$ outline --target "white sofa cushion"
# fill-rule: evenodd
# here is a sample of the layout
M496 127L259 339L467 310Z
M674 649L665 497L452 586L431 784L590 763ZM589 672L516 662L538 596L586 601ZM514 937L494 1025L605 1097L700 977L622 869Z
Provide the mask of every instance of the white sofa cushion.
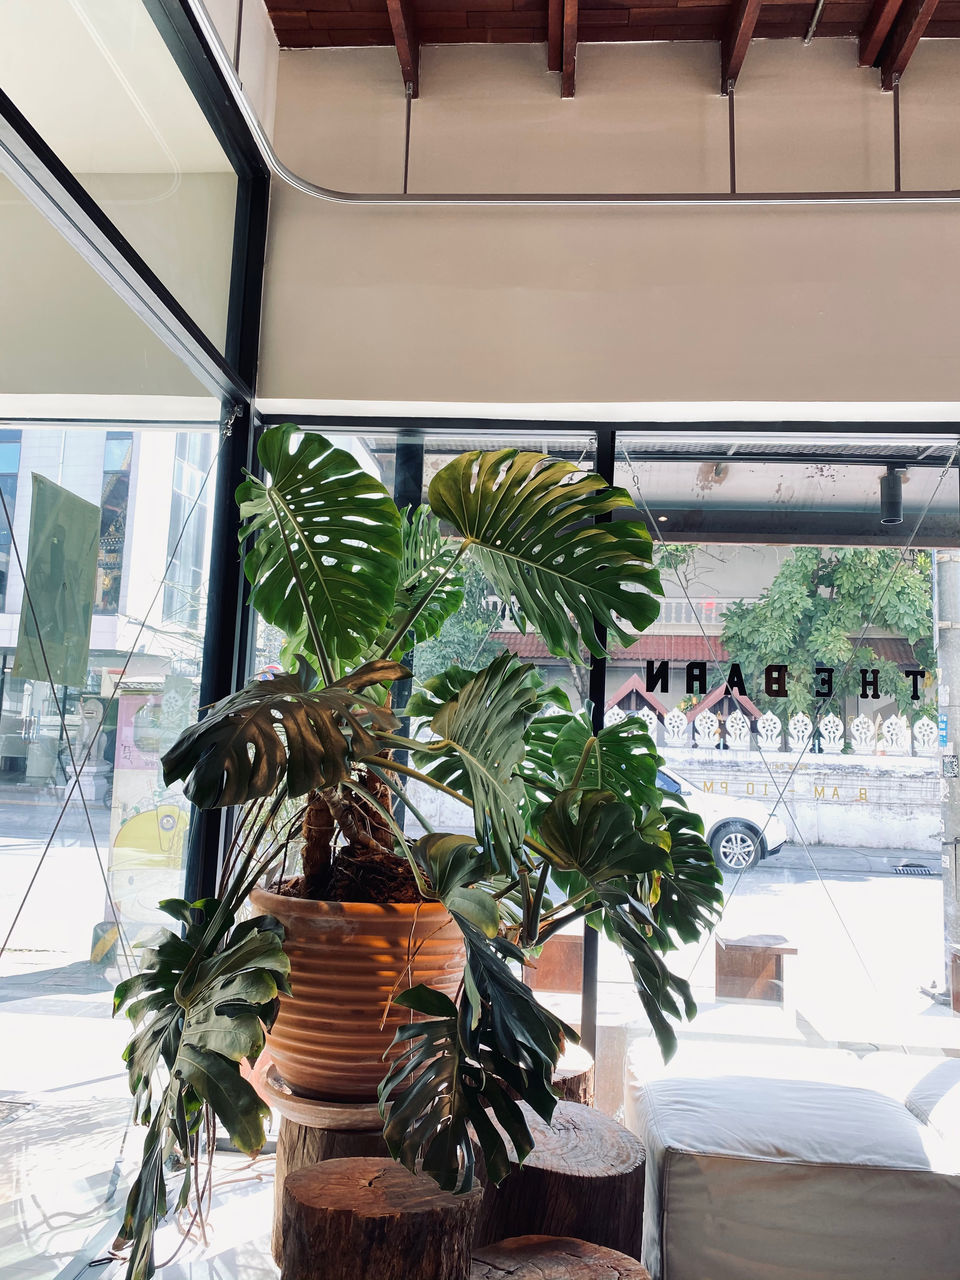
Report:
M922 1123L930 1125L948 1145L950 1150L960 1152L960 1062L958 1058L885 1052L870 1053L861 1063L861 1078L864 1085L896 1098Z
M701 1076L632 1083L627 1120L647 1144L643 1260L655 1280L915 1280L957 1280L960 1275L960 1169L936 1134L923 1126L895 1100L870 1090L819 1080L727 1076L713 1079Z

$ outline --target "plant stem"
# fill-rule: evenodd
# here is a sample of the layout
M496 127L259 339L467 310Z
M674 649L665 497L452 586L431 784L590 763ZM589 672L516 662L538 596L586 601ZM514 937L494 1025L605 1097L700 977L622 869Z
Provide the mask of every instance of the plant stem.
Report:
M543 945L554 933L558 932L577 919L590 914L598 908L596 902L586 904L582 907L548 925L537 937L537 945Z
M431 833L435 830L410 799L406 789L397 785L379 768L368 763L366 767L387 786L410 811L426 832Z
M509 883L506 887L492 895L495 899L500 900L502 899L519 887L520 882L518 877Z
M524 839L525 846L540 857L550 861L551 854L548 848L533 837L528 835Z
M461 803L472 809L474 804L468 798L430 777L410 767L391 760L380 767L398 772L422 782L456 799Z
M535 937L539 931L540 916L548 875L549 864L544 862L541 867L531 911L531 925Z
M571 790L579 786L590 754L597 742L596 736L591 736L587 741L585 745L572 780L570 786Z
M546 921L551 921L556 917L558 913L590 896L595 892L592 885L585 890L571 898L544 915L543 918Z
M428 743L414 739L407 738L391 732L371 730L373 738L387 746L409 750L422 751L429 746L435 746L439 744L432 742Z
M469 541L464 539L450 563L436 579L415 607L407 612L406 617L402 620L381 651L381 657L385 658L389 656L400 642L403 641L413 623L423 610L444 580L448 577L469 546Z
M531 946L534 938L531 933L531 904L532 900L529 883L529 870L525 867L520 867L518 873L521 888L522 906L522 916L520 940L520 945L524 948Z
M348 778L344 780L342 785L357 794L379 814L393 831L413 872L419 890L423 897L433 899L436 895L431 894L401 829L387 808L381 804L366 788Z

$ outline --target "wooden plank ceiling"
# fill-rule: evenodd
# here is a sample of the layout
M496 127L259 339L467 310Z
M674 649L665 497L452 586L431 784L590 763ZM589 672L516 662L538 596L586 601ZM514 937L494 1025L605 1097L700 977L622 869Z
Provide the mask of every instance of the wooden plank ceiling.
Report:
M546 43L548 68L559 72L562 97L574 96L577 44L586 41L717 41L720 51L721 93L734 87L753 38L805 37L814 23L816 38L859 37L860 65L880 68L882 89L891 89L903 74L921 37L960 38L960 0L788 0L266 0L282 49L395 45L403 82L412 97L419 96L419 56L421 44L462 43Z

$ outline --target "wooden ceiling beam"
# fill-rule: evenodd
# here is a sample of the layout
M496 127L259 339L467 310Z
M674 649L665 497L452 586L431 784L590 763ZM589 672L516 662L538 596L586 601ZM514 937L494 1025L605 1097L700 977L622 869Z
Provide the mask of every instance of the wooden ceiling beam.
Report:
M547 0L547 60L548 70L559 73L562 69L563 53L563 17L564 5L563 0Z
M721 44L721 93L726 95L735 85L743 64L760 12L761 0L737 0Z
M880 52L881 86L882 90L892 90L895 84L901 77L937 6L938 0L904 0L891 31Z
M575 90L576 61L578 37L578 0L563 0L561 85L561 98L574 98Z
M868 67L875 65L882 46L888 35L902 3L902 0L877 0L861 32L859 40L859 66Z
M419 80L420 42L410 0L387 0L387 7L395 45L400 63L405 89L409 86L410 97L419 98Z

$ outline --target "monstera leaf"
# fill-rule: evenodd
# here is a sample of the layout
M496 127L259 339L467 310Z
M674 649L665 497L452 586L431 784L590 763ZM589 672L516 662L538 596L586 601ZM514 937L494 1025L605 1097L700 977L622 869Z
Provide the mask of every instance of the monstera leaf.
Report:
M597 899L608 932L613 935L626 955L640 1000L650 1022L665 1060L669 1060L677 1050L677 1035L669 1020L693 1019L697 1011L689 983L671 972L656 949L651 908L621 887L604 887L598 892Z
M518 663L510 654L501 654L487 669L475 674L455 667L424 683L425 693L412 701L408 710L414 715L433 710L430 727L441 741L428 743L416 756L416 762L431 778L467 797L473 803L477 840L485 846L489 839L500 871L512 866L523 841L524 825L521 810L524 786L517 773L524 751L523 730L538 704L539 681L532 666ZM438 695L447 699L437 705Z
M446 620L460 608L464 598L463 579L452 571L458 557L457 545L443 536L438 520L425 505L415 509L405 508L402 513L403 546L399 582L396 593L396 604L387 629L375 648L390 644L390 651L383 656L399 657L415 644L420 644L437 634Z
M519 960L522 953L502 938L491 944L473 926L459 918L467 949L463 996L459 1008L446 996L421 985L399 995L395 1001L429 1018L399 1027L393 1044L402 1048L379 1089L381 1113L387 1115L384 1134L390 1153L408 1168L430 1174L443 1189L465 1192L472 1186L475 1163L473 1135L481 1146L488 1175L498 1183L510 1172L509 1153L500 1131L490 1118L489 1109L522 1161L534 1145L521 1109L511 1097L511 1091L521 1095L537 1114L549 1122L557 1100L551 1088L552 1074L566 1039L577 1040L576 1033L538 1004L529 989L511 973L503 957Z
M382 484L362 470L354 458L315 433L298 435L297 427L290 424L265 431L258 446L258 457L270 479L265 483L252 476L238 487L237 498L245 522L240 540L254 539L244 561L244 571L252 589L249 600L260 616L289 635L309 635L303 647L322 663L324 656L331 670L362 655L380 633L393 608L401 561L400 513Z
M509 606L521 629L530 621L553 654L581 664L580 641L599 657L605 650L595 635L595 620L628 645L636 638L624 625L641 632L658 617L661 588L657 572L651 566L652 538L639 520L595 521L619 508L635 508L627 491L608 486L600 477L580 471L576 466L535 453L507 451L465 453L439 471L430 484L429 499L433 511L476 547L481 568Z
M165 781L185 780L184 792L200 808L225 807L272 794L283 779L293 798L318 787L334 785L349 776L351 762L375 756L382 747L368 730L390 731L399 723L389 711L361 695L365 688L409 676L407 668L391 661L372 661L325 688L306 689L303 670L298 675L282 674L268 681L252 680L241 690L214 704L204 719L184 732L162 759Z
M612 791L569 789L562 792L548 807L539 825L539 834L548 851L551 863L560 870L576 872L593 885L626 878L633 879L668 869L670 865L669 855L658 845L647 841L635 826L635 815L631 806L618 800Z
M718 873L696 817L672 805L662 819L668 828L670 853L635 827L637 819L631 805L618 801L612 792L570 790L561 793L548 807L540 825L540 836L549 849L552 864L560 869L557 878L568 892L584 892L590 913L627 956L639 996L666 1058L676 1049L676 1034L669 1020L693 1016L696 1010L688 983L670 972L659 954L674 947L673 933L684 941L694 941L717 922L722 901Z
M187 926L183 937L167 929L158 945L145 953L142 972L117 985L113 1013L124 1008L137 1029L124 1052L136 1120L147 1126L140 1171L128 1195L118 1246L131 1245L126 1280L148 1280L155 1272L153 1244L156 1221L167 1211L168 1156L177 1151L183 1173L176 1207L186 1207L192 1188L192 1160L205 1105L211 1109L236 1146L253 1156L263 1147L269 1110L240 1073L239 1061L255 1061L278 1011L278 992L288 992L289 962L282 949L282 928L271 917L257 917L230 930L233 917L216 898L193 903L170 899L160 907Z
M486 879L490 869L488 858L468 837L452 834L431 833L423 837L412 846L412 852L433 886L435 893L451 913L472 922L487 938L496 938L500 925L500 914L495 898L485 889L477 886L477 882Z
M619 724L605 727L595 736L588 711L576 714L539 717L529 725L526 735L527 750L522 773L533 801L570 786L580 770L578 784L582 789L611 791L634 810L638 825L652 842L669 849L669 835L660 811L662 795L655 783L660 761L645 722L638 717L629 717Z
M711 849L704 838L702 820L673 797L665 797L662 814L670 836L670 869L662 874L656 912L658 929L666 936L665 949L674 945L673 936L683 944L697 941L718 922L723 909L722 876L715 864Z

